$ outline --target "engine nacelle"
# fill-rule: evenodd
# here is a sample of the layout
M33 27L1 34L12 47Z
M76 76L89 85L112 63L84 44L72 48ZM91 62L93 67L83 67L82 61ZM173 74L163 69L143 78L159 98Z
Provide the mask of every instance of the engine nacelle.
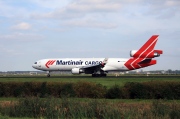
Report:
M146 58L150 58L159 57L161 53L162 54L163 53L162 50L154 50L154 51L150 53L147 51L143 52L142 54L138 54L137 51L138 50L131 50L130 52L130 56L133 57ZM141 56L140 57L140 55L141 55Z
M134 57L132 56L138 51L136 50L131 50L130 53L130 57Z
M73 68L71 71L72 74L79 74L84 73L84 70L79 68Z
M154 53L154 57L159 57L161 55L159 53L155 52Z

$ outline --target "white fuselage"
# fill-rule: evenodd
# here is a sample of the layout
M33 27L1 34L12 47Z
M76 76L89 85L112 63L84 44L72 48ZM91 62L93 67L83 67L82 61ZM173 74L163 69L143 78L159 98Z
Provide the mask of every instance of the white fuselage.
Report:
M38 61L33 64L33 68L40 70L47 71L49 72L47 76L49 77L51 71L71 71L72 74L79 74L83 73L88 74L92 74L93 77L100 76L106 76L106 73L108 73L108 71L126 71L133 70L146 67L148 66L155 65L157 61L152 58L159 57L161 53L162 55L164 51L160 50L154 50L154 48L158 39L158 35L154 35L138 50L131 50L130 53L131 58L126 59L124 58L61 58L43 59Z
M95 65L99 64L103 62L104 58L54 58L50 59L44 59L40 60L33 64L33 68L40 70L47 71L70 71L74 68L81 68ZM104 71L126 71L129 69L123 64L129 59L121 58L108 58L108 60L106 64L102 69Z

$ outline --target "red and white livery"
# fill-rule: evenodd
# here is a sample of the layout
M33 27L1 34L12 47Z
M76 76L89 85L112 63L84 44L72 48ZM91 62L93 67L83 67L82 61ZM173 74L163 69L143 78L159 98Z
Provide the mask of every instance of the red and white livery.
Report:
M46 71L48 72L47 76L50 77L50 72L55 71L71 71L73 75L74 74L79 74L83 73L88 74L92 74L93 77L100 76L106 76L106 74L110 71L126 71L133 70L146 67L148 66L155 65L157 61L152 58L158 57L164 52L161 50L154 50L154 48L156 44L158 39L158 35L154 35L138 50L131 50L130 53L131 58L59 58L43 59L35 62L32 67L36 69Z

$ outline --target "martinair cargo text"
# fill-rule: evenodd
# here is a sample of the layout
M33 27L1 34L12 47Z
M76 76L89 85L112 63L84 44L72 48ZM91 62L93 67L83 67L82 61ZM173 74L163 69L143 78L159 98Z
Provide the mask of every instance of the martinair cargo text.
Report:
M37 61L32 65L32 67L39 70L46 71L48 72L47 76L50 77L50 72L55 71L71 71L73 75L74 74L79 74L83 73L88 74L92 74L93 77L97 77L106 76L106 74L110 71L126 71L133 70L149 66L156 64L156 60L155 60L152 58L158 57L164 52L161 50L154 50L154 48L158 39L158 35L154 35L138 50L131 50L130 53L131 58L60 58L44 59Z

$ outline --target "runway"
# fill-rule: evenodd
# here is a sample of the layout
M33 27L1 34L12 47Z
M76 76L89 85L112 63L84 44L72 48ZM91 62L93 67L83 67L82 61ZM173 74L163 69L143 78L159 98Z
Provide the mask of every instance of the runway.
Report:
M77 78L75 79L80 78L78 79L85 78L93 78L91 79L96 78L121 78L119 79L124 78L180 78L180 75L153 75L149 76L141 75L136 75L120 76L112 76L112 75L105 77L91 77L91 75L87 75L89 76L85 75L85 76L83 75L73 76L75 75L62 75L62 76L60 75L56 76L58 75L54 76L53 75L50 77L46 77L46 75L42 76L43 75L39 76L27 76L29 75L23 76L21 75L17 76L13 76L9 75L11 76L0 76L0 78L68 78L66 79L71 78L71 79L73 78Z

